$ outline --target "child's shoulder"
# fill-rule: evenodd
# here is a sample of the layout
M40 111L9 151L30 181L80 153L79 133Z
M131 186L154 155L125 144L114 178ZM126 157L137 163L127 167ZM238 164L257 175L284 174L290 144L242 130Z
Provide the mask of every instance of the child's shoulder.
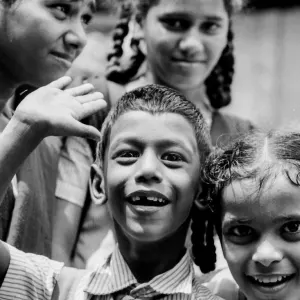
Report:
M205 285L201 283L201 281L196 278L195 278L193 282L193 286L192 299L195 300L220 300L222 299L218 296L212 293Z

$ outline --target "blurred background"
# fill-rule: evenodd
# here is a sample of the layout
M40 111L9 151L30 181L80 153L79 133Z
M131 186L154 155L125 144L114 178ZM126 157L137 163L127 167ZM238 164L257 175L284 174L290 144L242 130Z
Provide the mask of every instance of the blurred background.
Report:
M300 0L253 0L248 2L247 9L236 16L234 22L236 53L236 73L233 86L233 102L225 110L237 115L251 120L258 125L265 128L274 128L284 126L294 126L300 117ZM90 68L96 68L99 76L103 75L106 56L110 46L110 35L118 17L118 10L116 6L112 7L112 1L99 1L99 11L90 28L91 36L86 52L93 58Z
M259 0L253 0L248 10L236 16L235 22L236 46L236 74L233 89L233 101L231 106L225 109L233 113L252 120L257 124L263 127L268 128L283 126L293 126L300 118L300 1L292 0L277 1Z

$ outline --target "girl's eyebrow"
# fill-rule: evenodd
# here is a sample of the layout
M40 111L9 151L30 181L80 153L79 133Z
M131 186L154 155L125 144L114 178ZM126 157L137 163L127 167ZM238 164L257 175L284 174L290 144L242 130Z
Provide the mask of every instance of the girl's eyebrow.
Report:
M96 5L95 0L91 0L93 1L88 1L88 6L91 10L93 14L94 13L96 12ZM65 0L66 2L77 3L81 2L85 2L87 0Z
M225 226L240 225L248 225L252 223L253 223L254 219L248 218L229 217L226 219L225 219L223 223L227 225Z

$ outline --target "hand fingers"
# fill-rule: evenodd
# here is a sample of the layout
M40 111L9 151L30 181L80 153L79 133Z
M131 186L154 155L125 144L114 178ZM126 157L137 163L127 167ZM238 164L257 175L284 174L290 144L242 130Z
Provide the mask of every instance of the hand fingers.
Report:
M71 83L72 79L72 78L68 76L63 76L65 77L62 77L54 81L47 85L50 87L59 89L63 89L65 88Z
M100 133L95 127L88 125L82 124L81 122L77 121L73 123L73 127L74 135L81 137L93 139L97 141L101 140L100 139Z
M103 99L99 99L91 102L85 103L81 106L83 106L83 109L81 113L80 119L86 118L87 117L95 113L100 110L104 109L107 105L107 104Z
M94 89L94 87L93 85L89 83L85 83L85 84L65 90L68 94L75 97L75 96L79 96L84 95L91 93Z
M81 96L77 96L76 99L78 101L82 104L97 100L103 99L103 97L104 97L102 93L98 92L93 92L95 93L91 93L87 95Z

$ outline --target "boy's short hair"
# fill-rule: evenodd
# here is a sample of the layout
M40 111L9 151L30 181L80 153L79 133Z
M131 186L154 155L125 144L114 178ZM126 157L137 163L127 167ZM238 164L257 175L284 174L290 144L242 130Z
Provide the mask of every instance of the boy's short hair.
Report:
M126 112L135 111L140 111L147 112L153 115L168 113L174 113L182 116L193 126L197 142L200 158L200 164L203 165L206 158L211 151L212 147L208 128L201 113L192 102L188 101L182 94L170 88L155 84L151 84L131 91L124 94L107 116L103 124L101 132L101 140L98 144L97 149L96 162L99 166L103 167L105 151L108 145L109 137L112 127L118 118Z

